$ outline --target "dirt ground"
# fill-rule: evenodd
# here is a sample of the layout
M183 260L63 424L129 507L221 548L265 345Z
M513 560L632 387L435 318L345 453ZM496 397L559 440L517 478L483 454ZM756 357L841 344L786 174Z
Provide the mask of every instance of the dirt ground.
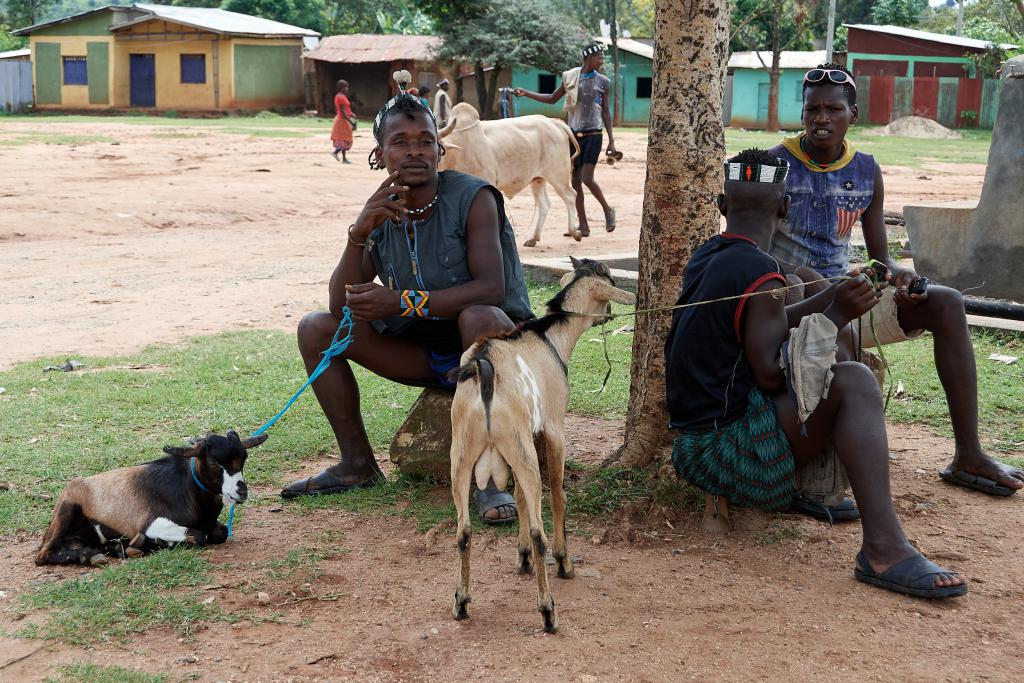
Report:
M717 538L700 532L696 514L666 522L657 514L642 514L570 538L570 552L581 557L575 581L552 580L562 628L556 636L540 632L534 581L513 575L515 537L486 532L474 538L474 600L466 623L449 618L456 558L451 528L422 535L410 519L328 511L304 513L252 505L233 542L206 551L217 570L210 596L226 610L284 615L280 623L212 623L189 642L162 628L151 630L125 647L101 646L86 650L0 636L0 681L40 680L61 663L85 660L206 681L307 681L534 680L557 677L572 681L713 679L726 680L1019 680L1022 646L1019 586L1024 579L1024 510L1018 497L998 500L946 486L934 474L951 458L953 443L919 428L891 428L893 490L908 534L921 549L967 576L971 593L962 600L936 603L897 596L854 582L851 571L860 536L859 524L830 527L797 516L739 512L739 531ZM300 315L326 301L326 282L343 245L345 229L381 176L366 169L360 158L368 149L367 133L357 132L355 164L345 167L331 159L324 139L245 138L204 129L202 137L166 138L169 128L107 123L63 125L62 133L111 136L119 141L61 147L38 144L0 147L0 254L0 367L43 355L116 354L197 334L247 328L293 329ZM597 255L634 249L638 238L643 180L643 137L625 134L619 139L627 160L597 173L619 215L619 228L610 236L598 228L580 246L563 237L564 211L554 205L538 254ZM983 166L927 169L931 183L918 183L922 170L888 168L888 208L898 210L908 201L969 198L980 192ZM38 536L0 537L0 633L20 627L7 605L32 582L84 574L79 568L36 568L30 561ZM304 547L326 552L319 574L270 585L271 605L258 605L255 593L239 590L255 577L251 563ZM584 462L598 460L621 441L621 422L569 417L569 453ZM532 208L528 195L510 202L516 227L525 231ZM0 132L33 131L38 124L6 121ZM287 604L293 595L326 598ZM314 473L325 463L310 462L303 471Z

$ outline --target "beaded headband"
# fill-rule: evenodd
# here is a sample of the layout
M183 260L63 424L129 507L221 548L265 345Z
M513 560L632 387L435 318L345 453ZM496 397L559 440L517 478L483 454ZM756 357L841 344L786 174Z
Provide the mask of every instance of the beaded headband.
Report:
M430 108L424 105L420 99L408 93L407 88L412 79L411 74L406 70L400 70L393 73L392 77L398 85L399 93L382 106L375 117L372 131L375 139L379 144L382 142L380 136L380 125L390 109L391 109L404 99L413 102L425 112L430 115L436 126L436 121Z
M605 48L601 43L595 43L589 46L588 46L582 50L582 57L585 58L590 55L595 54L600 52L604 52Z
M727 162L723 164L726 180L766 183L783 183L788 175L789 166L788 162L780 159L781 166L769 165L757 163Z

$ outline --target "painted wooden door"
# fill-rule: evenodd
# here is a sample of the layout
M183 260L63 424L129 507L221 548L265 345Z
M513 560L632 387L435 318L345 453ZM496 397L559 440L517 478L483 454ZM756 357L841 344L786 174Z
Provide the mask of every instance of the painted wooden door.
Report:
M155 54L139 54L131 53L130 58L130 103L132 107L155 107Z

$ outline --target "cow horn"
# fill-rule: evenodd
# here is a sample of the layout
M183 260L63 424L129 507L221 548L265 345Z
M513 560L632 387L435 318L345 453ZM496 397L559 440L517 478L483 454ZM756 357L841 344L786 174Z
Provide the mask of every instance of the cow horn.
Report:
M457 118L453 118L449 123L438 132L438 138L442 139L451 133L455 129Z

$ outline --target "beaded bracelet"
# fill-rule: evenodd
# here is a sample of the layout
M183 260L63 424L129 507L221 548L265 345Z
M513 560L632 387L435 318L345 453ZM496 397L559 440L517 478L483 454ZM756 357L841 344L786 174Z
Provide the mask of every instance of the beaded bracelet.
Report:
M402 290L400 299L401 317L416 317L425 318L429 316L428 305L430 291L418 290Z

